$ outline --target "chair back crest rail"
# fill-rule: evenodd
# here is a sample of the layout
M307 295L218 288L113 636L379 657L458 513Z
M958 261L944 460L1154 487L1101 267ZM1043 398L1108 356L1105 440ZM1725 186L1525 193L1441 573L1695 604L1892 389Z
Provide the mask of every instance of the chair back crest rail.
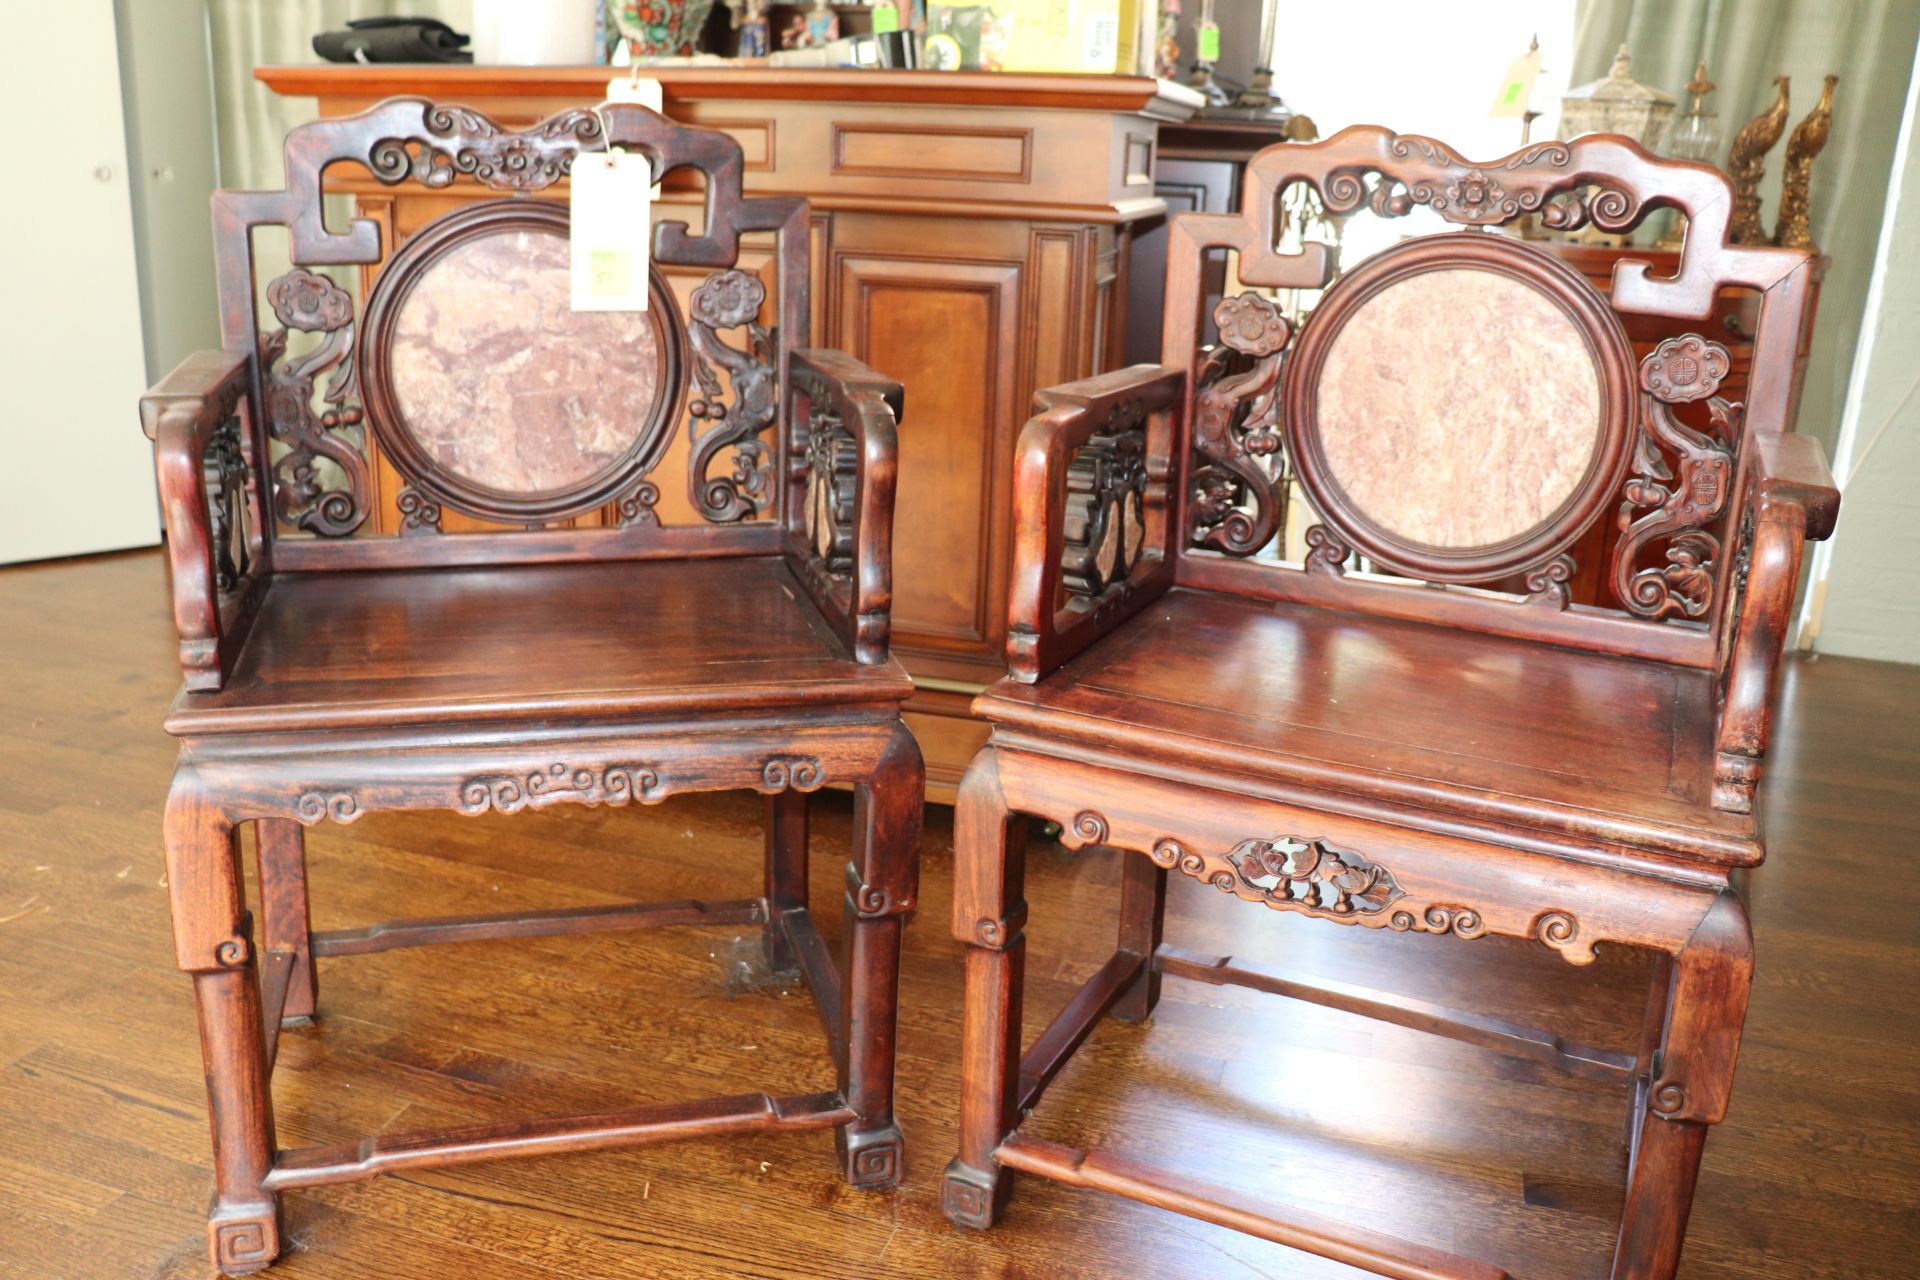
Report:
M1240 214L1181 214L1171 224L1162 367L1184 371L1183 410L1141 438L1141 453L1169 459L1167 506L1178 582L1712 668L1728 653L1752 436L1785 431L1811 259L1801 251L1728 245L1731 186L1711 167L1657 158L1626 139L1605 135L1532 145L1495 162L1473 163L1434 140L1358 125L1320 143L1272 145L1249 162ZM1547 252L1492 230L1530 215L1547 228L1628 231L1665 207L1689 220L1676 274L1656 278L1646 262L1620 262L1607 296ZM1282 250L1282 195L1303 184L1331 214L1399 216L1424 206L1460 229L1403 241L1340 273L1328 244ZM1621 313L1708 320L1718 290L1746 286L1762 295L1748 401L1737 405L1717 396L1729 356L1707 331L1672 338L1635 363ZM1222 299L1212 314L1221 342L1203 351L1202 259L1221 250L1233 254L1245 285L1325 291L1297 331L1269 297L1250 291ZM1624 608L1569 604L1570 548L1600 519L1615 520L1620 532L1605 574ZM1271 552L1291 501L1303 496L1316 518L1298 562L1276 563Z
M221 423L201 426L207 471L198 500L226 546L193 613L209 618L182 645L216 653L235 644L258 585L274 570L334 570L754 554L789 554L809 592L868 662L885 658L887 566L844 554L857 520L845 501L807 518L812 465L841 466L843 499L860 490L865 442L891 435L899 388L796 395L789 362L808 343L808 205L798 197L745 197L740 145L719 130L677 124L637 104L568 110L517 133L464 106L396 97L354 116L305 123L287 135L283 190L215 192L213 214L223 350L244 368L243 395L224 394ZM653 227L647 312L572 312L568 298L568 206L543 194L569 175L576 155L612 148L627 150L659 180L676 170L697 170L704 185L703 230L666 220ZM336 232L323 217L323 175L334 164L358 165L384 184L478 182L502 195L449 213L395 245L377 220L356 217ZM399 536L371 536L372 442L401 475ZM291 268L261 281L255 232L284 227ZM385 263L365 298L356 300L326 269ZM665 484L680 487L697 521L665 524L655 508ZM706 269L683 313L658 268ZM759 273L738 268L744 235L771 239L772 258ZM441 533L446 508L508 527L500 532ZM684 426L686 470L670 479L659 464ZM218 656L187 668L190 686L218 688ZM572 526L599 511L605 527ZM849 373L827 360L829 381Z

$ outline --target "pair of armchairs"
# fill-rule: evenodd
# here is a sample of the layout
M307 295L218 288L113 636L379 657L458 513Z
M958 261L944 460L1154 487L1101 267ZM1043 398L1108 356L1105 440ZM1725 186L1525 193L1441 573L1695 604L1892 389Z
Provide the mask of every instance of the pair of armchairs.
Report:
M407 1167L761 1129L833 1128L854 1186L894 1186L903 1168L892 1090L900 929L915 900L922 766L898 711L912 684L886 652L898 387L837 352L807 350L806 203L742 196L735 143L629 105L565 113L517 135L467 110L403 98L289 136L286 190L215 196L225 350L189 361L142 401L164 495L185 686L167 721L182 745L165 824L177 954L195 986L215 1143L210 1250L223 1273L257 1271L279 1255L276 1194ZM1255 158L1241 217L1182 216L1172 226L1165 360L1044 393L1016 458L1017 545L1008 676L977 702L994 733L961 786L953 927L967 949L962 1145L943 1182L947 1215L974 1228L997 1219L1017 1171L1128 1195L1392 1276L1492 1276L1500 1269L1021 1133L1022 1119L1101 1020L1148 1018L1164 975L1276 991L1535 1058L1631 1089L1631 1165L1614 1276L1672 1274L1706 1129L1725 1115L1752 955L1734 873L1763 855L1751 803L1802 541L1830 530L1837 500L1815 446L1786 433L1809 270L1804 253L1727 246L1725 179L1606 137L1545 145L1478 167L1429 140L1362 128ZM663 925L758 923L771 965L802 974L819 1005L838 1086L820 1095L734 1098L278 1150L268 1084L281 1025L315 1013L315 959L432 943ZM674 792L744 788L768 794L765 886L759 897L420 920L317 933L309 925L302 830L384 808L491 810L655 802ZM1168 871L1257 906L1397 932L1532 938L1581 964L1604 942L1665 956L1638 1047L1601 1050L1458 1010L1281 977L1162 943ZM320 218L320 173L348 161L389 182L475 180L518 197L553 186L578 152L612 146L705 174L705 228L657 227L653 259L691 289L686 314L658 271L646 313L573 313L566 304L567 217L554 202L503 198L452 212L395 247L365 220L333 233ZM1068 843L1127 849L1117 950L1032 1047L1021 1053L1024 819L1053 819ZM1541 251L1486 230L1532 212L1549 225L1627 229L1661 206L1693 219L1675 277L1624 265L1609 300ZM1278 252L1277 194L1304 182L1334 211L1431 209L1472 230L1408 241L1337 277L1325 247ZM1704 318L1722 287L1762 296L1748 404L1717 398L1729 356L1703 334L1666 341L1637 361L1618 313ZM806 792L845 782L857 799L837 966L808 914ZM1248 285L1327 290L1300 333L1259 293L1201 312L1201 257L1226 250ZM1570 602L1575 541L1616 510L1611 606ZM295 264L256 292L254 229L285 227ZM1290 499L1315 514L1301 563L1273 559ZM261 926L246 911L236 835L254 827ZM363 307L319 268L383 263ZM386 498L401 516L400 537L349 537ZM661 519L662 482L679 470L689 522ZM742 271L743 233L774 247L760 271ZM368 464L371 438L402 485Z

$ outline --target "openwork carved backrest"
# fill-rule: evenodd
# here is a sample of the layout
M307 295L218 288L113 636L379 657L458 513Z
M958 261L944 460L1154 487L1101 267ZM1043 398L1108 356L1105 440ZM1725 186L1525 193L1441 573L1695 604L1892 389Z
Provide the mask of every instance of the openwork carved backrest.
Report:
M740 553L776 552L801 535L803 471L784 464L806 450L806 422L781 422L789 351L806 345L806 203L794 197L745 198L740 146L720 131L677 125L638 105L571 110L516 133L467 108L402 97L355 116L302 125L287 137L285 190L216 193L214 204L225 346L256 352L254 432L242 444L248 468L248 512L270 561L282 567L315 568L684 553L690 538L718 538ZM695 169L705 189L701 230L665 220L653 229L650 306L646 312L573 312L569 301L568 207L553 191L580 152L623 147L660 177ZM322 175L333 164L357 164L382 183L479 184L502 197L461 206L396 245L389 227L364 217L333 231L323 218ZM533 534L491 532L423 539L369 537L375 490L374 445L402 480L396 500L403 535L437 535L447 510ZM666 482L658 467L684 428L686 471L676 479L696 522L666 527L655 509ZM284 227L293 266L257 290L256 230ZM384 263L360 306L336 268ZM757 236L770 265L758 273L738 269L742 236ZM663 272L703 271L684 312Z
M1714 664L1739 580L1744 444L1753 432L1782 432L1791 411L1795 351L1811 271L1805 253L1727 244L1730 186L1709 167L1657 159L1622 137L1534 145L1496 162L1474 165L1434 140L1357 126L1319 144L1271 146L1249 162L1241 215L1181 215L1171 235L1163 363L1188 370L1187 414L1138 442L1169 504L1180 581L1706 666ZM1664 207L1690 220L1675 273L1656 277L1647 261L1620 261L1607 296L1550 251L1498 230L1526 217L1550 229L1630 230ZM1722 288L1756 289L1762 297L1747 403L1733 404L1716 395L1732 361L1704 324L1637 357L1621 318L1633 314L1707 321ZM1461 229L1402 241L1339 273L1332 246L1290 238L1284 218L1301 186L1332 216L1366 212L1391 219L1422 206ZM1201 314L1203 258L1225 252L1245 289ZM1609 604L1570 604L1568 582L1600 545ZM1297 328L1263 289L1320 291ZM1220 340L1203 348L1210 320Z

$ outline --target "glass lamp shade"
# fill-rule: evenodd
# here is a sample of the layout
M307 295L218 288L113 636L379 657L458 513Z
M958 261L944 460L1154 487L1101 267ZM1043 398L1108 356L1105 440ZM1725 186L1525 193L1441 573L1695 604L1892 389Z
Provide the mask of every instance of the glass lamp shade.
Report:
M1675 123L1666 148L1667 154L1674 158L1701 162L1710 164L1715 163L1722 138L1717 127L1717 119L1714 113L1695 110L1680 117Z

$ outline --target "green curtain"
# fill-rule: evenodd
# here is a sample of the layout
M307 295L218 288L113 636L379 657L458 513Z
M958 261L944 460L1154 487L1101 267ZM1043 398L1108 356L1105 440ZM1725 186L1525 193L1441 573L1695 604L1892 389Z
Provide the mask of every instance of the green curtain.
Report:
M1684 86L1702 57L1717 88L1708 105L1718 112L1724 151L1737 129L1772 100L1775 75L1792 77L1790 128L1816 104L1825 74L1838 74L1832 135L1813 168L1810 224L1816 245L1832 259L1822 289L1798 427L1833 447L1862 320L1889 175L1920 26L1920 0L1578 0L1572 83L1604 77L1620 44L1630 47L1635 78L1673 93L1685 107ZM1764 222L1774 225L1785 140L1770 155L1762 189Z
M220 184L227 188L278 188L283 180L282 145L289 129L315 117L318 108L312 99L280 97L253 78L256 66L317 62L310 40L319 32L339 29L351 19L399 14L443 20L459 31L471 31L472 0L236 0L209 0L208 15L212 56Z

